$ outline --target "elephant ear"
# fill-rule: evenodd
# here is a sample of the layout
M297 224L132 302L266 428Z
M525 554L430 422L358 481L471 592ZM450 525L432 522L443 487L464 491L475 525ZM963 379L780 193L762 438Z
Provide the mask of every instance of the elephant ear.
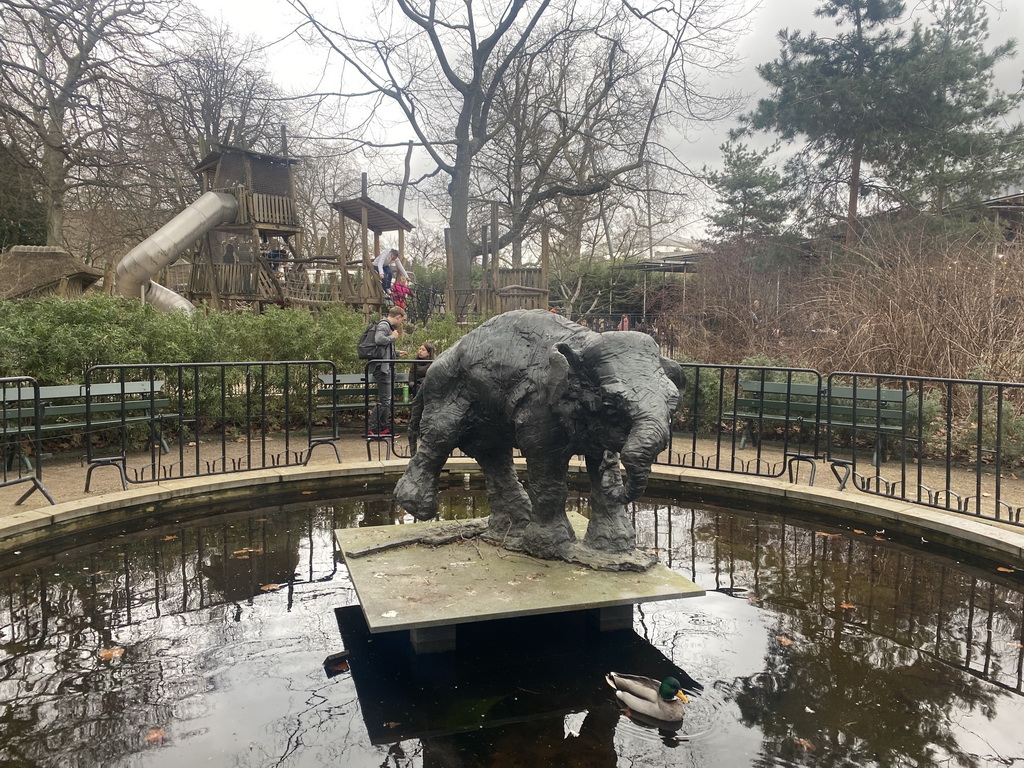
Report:
M663 356L660 358L662 367L668 377L676 386L682 394L685 390L686 383L682 368L677 362L669 358Z
M558 401L568 388L570 364L567 358L559 349L560 345L555 345L550 350L548 362L547 396L548 402L553 403Z
M561 398L568 387L571 376L580 377L586 376L586 364L584 360L584 352L587 346L579 347L566 342L559 342L552 346L549 355L549 374L547 383L549 402L554 402Z

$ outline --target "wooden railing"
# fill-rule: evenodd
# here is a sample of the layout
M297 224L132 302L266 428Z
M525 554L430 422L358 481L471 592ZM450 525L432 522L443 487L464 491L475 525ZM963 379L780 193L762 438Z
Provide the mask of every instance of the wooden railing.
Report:
M252 221L258 224L275 224L289 226L298 226L298 220L292 199L286 196L253 193L249 195L249 215Z

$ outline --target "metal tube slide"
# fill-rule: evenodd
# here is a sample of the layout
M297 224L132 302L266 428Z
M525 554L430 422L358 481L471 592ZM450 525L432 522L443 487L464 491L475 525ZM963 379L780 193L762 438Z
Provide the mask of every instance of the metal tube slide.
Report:
M127 254L116 267L116 282L119 293L129 298L144 297L145 301L164 311L179 309L190 312L195 309L191 302L171 290L152 281L152 277L175 261L184 250L214 227L235 220L238 203L231 193L208 191Z

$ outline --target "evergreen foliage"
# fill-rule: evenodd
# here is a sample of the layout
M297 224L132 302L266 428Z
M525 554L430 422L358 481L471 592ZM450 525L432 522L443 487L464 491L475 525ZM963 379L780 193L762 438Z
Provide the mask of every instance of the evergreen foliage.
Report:
M150 306L118 297L95 294L72 302L55 298L0 302L0 376L28 375L36 378L42 386L79 382L90 365L123 364L328 360L335 362L340 372L361 372L365 363L357 359L356 342L365 325L361 315L343 306L330 307L314 315L304 310L274 309L260 315L236 313L160 313ZM439 353L453 344L463 333L452 317L440 316L404 335L397 346L412 355L424 340L433 341Z

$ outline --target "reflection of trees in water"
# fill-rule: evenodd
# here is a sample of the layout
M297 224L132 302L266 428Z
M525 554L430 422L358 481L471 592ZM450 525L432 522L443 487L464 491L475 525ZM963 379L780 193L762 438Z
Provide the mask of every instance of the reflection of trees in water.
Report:
M762 517L655 504L636 518L641 544L658 547L664 561L710 589L757 598L757 606L772 616L763 673L728 684L746 724L761 729L765 755L800 761L800 737L815 743L815 765L951 759L970 764L947 725L953 708L992 710L1000 693L988 684L1019 694L1022 688L1021 594L996 574L961 567L867 536L840 537ZM258 637L263 628L251 609L287 613L301 585L312 595L318 582L327 582L333 606L354 600L336 556L334 528L401 520L404 514L382 496L345 504L223 516L202 526L169 527L90 542L0 580L0 731L13 765L92 765L115 763L145 747L148 729L201 717L211 664L227 664L218 654L224 643ZM279 722L274 738L288 750L303 742L303 732L326 729L331 707L313 706ZM483 512L482 497L460 489L444 495L442 516L453 519ZM405 743L405 756L391 755L397 765L428 759L421 745ZM263 585L279 584L284 596L260 602ZM111 661L99 660L99 649L124 648L124 655ZM267 658L267 676L283 674ZM657 633L687 631L668 625ZM575 496L570 504L583 509L584 501Z
M291 588L300 583L333 579L337 575L333 529L350 523L331 507L304 509L267 510L267 516L234 515L202 527L170 527L94 542L0 582L0 631L6 657L0 679L0 699L10 702L0 715L5 750L25 765L106 765L148 746L161 737L149 730L194 715L198 695L207 689L206 665L226 641L261 633L260 623L237 622L243 605L251 606L266 584L277 584L290 592L284 610L291 608ZM192 612L207 612L202 622L192 622L184 617ZM99 652L111 650L120 655L101 660Z
M168 526L115 538L103 537L0 580L0 670L0 700L10 704L0 710L1 753L9 752L25 765L93 766L114 762L147 746L145 737L151 728L197 715L192 709L207 685L205 666L223 644L261 633L259 622L239 620L270 584L286 594L280 610L291 610L296 586L328 581L339 605L346 602L347 572L339 566L333 530L354 525L391 524L405 514L385 497L372 497L342 506L297 505L224 516L206 525ZM473 515L481 501L468 491L445 493L441 514L449 520ZM210 611L216 620L188 621L186 614ZM125 649L113 660L101 660L97 654L104 649ZM66 752L52 749L54 744L65 745Z
M1000 693L1022 693L1022 596L1018 588L992 574L961 565L954 571L947 561L866 534L847 536L786 524L781 519L663 506L655 516L638 516L641 540L663 547L663 558L710 588L756 600L758 607L775 615L762 673L736 681L734 696L745 723L763 730L764 754L798 762L812 747L817 765L902 764L973 764L973 757L960 751L951 726L955 708L991 713Z

